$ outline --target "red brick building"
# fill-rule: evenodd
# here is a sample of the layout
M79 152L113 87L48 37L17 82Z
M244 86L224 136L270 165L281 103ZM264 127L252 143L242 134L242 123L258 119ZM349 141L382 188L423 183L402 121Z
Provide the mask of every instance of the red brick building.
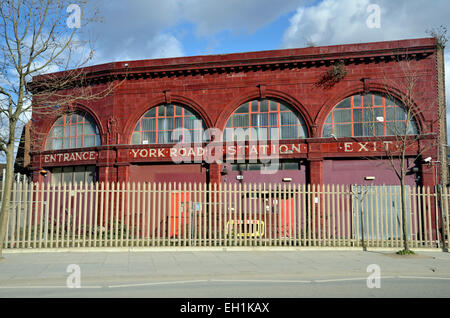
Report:
M32 168L34 181L93 181L242 182L281 182L323 184L399 184L387 158L386 147L396 147L398 140L393 132L405 127L413 141L406 151L410 168L406 184L435 185L440 177L440 163L447 159L440 153L442 144L446 144L445 115L444 95L443 54L432 37L419 39L218 55L117 62L85 68L90 85L99 90L112 82L119 84L113 92L101 100L74 104L64 115L40 116L34 113L32 134L48 136L32 144ZM410 113L403 102L408 94L404 88L411 73L415 76ZM233 133L243 132L247 141L237 140ZM34 78L33 83L39 83L40 78ZM405 72L405 64L410 72Z

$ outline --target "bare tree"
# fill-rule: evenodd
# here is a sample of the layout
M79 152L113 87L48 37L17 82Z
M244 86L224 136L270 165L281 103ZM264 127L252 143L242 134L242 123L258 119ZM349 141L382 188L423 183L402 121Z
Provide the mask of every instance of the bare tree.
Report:
M104 98L113 88L107 85L100 88L94 88L90 85L86 85L88 78L86 71L82 69L92 58L94 52L89 42L80 42L80 31L88 24L97 20L97 12L90 7L89 14L84 14L87 9L86 0L3 0L0 5L0 149L6 159L6 168L0 213L0 258L5 236L10 205L11 188L14 174L13 166L15 149L23 124L28 121L31 115L53 115L65 112L77 101L86 101Z
M399 251L400 254L414 254L410 249L407 226L408 206L406 200L407 188L405 183L407 175L416 164L418 160L422 160L423 154L437 147L439 149L440 141L440 133L431 131L421 134L416 124L416 120L422 114L429 112L435 112L439 105L435 100L431 100L425 105L415 105L416 96L420 93L419 86L419 82L422 81L421 76L414 68L412 61L405 55L397 60L396 63L399 68L399 76L393 77L385 76L384 80L385 86L385 98L397 106L393 112L392 117L399 120L390 122L386 122L386 118L372 112L374 124L370 133L377 140L385 146L382 149L383 157L387 159L388 164L399 181L400 185L400 193L401 229L403 244L403 250ZM440 121L445 112L445 107L437 112L434 120L430 125L434 127L436 123ZM376 126L378 122L383 129L387 129L385 133L378 131ZM394 97L391 90L394 86L398 93ZM390 136L388 142L384 135Z

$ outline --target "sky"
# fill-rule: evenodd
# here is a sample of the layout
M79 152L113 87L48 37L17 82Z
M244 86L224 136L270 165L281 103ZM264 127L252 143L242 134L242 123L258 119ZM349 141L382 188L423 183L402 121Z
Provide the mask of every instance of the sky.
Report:
M80 31L94 40L95 55L90 64L97 64L119 61L244 52L303 47L312 42L317 46L428 37L427 30L442 26L449 27L450 1L446 0L371 0L183 0L91 0L89 5L97 10L101 21L91 24ZM448 48L445 53L447 104L450 100L450 55ZM446 119L450 128L450 111Z

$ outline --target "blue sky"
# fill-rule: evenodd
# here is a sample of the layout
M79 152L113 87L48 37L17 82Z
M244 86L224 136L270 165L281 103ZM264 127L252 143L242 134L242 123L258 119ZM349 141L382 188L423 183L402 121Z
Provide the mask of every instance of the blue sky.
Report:
M386 0L318 0L314 1L302 0L169 0L162 1L157 0L90 0L98 9L103 22L90 25L87 31L94 36L97 52L93 63L139 59L214 54L279 49L293 47L304 47L309 39L319 45L326 45L401 39L427 36L426 29L448 24L447 20L450 13L450 2L446 0L425 1L421 0L396 1ZM380 28L369 28L366 23L371 13L367 8L375 3L380 10Z

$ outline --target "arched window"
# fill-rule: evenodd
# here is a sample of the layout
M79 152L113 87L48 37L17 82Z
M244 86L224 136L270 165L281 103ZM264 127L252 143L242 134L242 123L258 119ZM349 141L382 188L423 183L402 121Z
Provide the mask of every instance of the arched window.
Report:
M411 112L407 112L402 103L395 99L384 95L371 93L364 95L356 95L346 98L337 105L329 115L324 125L322 137L334 137L385 136L390 136L413 135L418 133L417 125L412 117Z
M224 140L232 141L235 140L265 140L276 139L280 140L306 138L308 137L307 128L303 119L299 113L292 109L282 102L270 99L263 99L259 100L255 100L242 104L230 117L227 122L224 136ZM239 133L245 133L244 139L239 137Z
M47 138L46 145L46 150L52 150L76 148L89 147L97 146L101 144L99 131L95 122L91 116L86 113L80 112L74 112L76 113L66 114L58 118L54 124Z
M180 105L171 104L169 105L160 105L151 109L144 114L138 122L132 136L132 144L167 144L181 142L203 142L203 134L206 127L201 117L188 108Z

